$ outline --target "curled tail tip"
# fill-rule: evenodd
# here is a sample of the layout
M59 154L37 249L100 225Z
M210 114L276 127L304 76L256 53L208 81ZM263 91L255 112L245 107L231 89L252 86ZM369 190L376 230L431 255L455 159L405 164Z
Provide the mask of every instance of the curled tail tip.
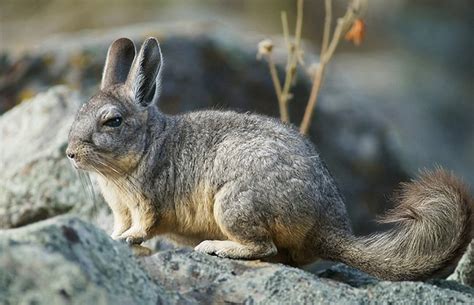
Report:
M400 244L405 240L410 240L405 248L409 257L431 257L426 263L426 270L413 278L427 278L437 275L441 275L454 266L460 258L473 238L474 228L474 200L467 185L450 171L437 167L433 170L421 170L418 178L408 183L403 184L397 196L398 202L394 209L388 212L382 222L399 224Z
M464 182L450 171L446 171L441 166L436 166L434 170L421 169L418 177L407 183L402 183L400 189L396 191L393 200L395 204L394 208L377 220L382 223L391 223L411 221L420 221L430 216L440 215L440 210L451 211L451 220L457 220L452 218L458 216L466 222L468 222L470 227L473 227L472 222L474 218L474 199L470 193L469 188Z

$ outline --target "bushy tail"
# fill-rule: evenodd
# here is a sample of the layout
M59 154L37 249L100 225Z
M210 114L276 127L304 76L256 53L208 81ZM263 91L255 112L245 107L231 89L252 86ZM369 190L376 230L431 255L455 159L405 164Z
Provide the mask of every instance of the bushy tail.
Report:
M443 276L449 269L455 265L473 237L473 219L474 201L465 185L453 175L441 169L437 169L432 172L424 172L418 180L403 185L397 196L397 206L382 218L381 222L394 224L393 228L388 231L361 238L342 233L330 237L332 251L328 258L340 261L383 279L390 280L421 280L437 276Z

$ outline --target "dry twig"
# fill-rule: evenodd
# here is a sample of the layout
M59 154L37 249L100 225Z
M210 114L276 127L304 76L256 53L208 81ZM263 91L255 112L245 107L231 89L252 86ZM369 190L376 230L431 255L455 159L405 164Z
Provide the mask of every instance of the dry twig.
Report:
M284 84L282 90L281 99L281 103L284 109L286 120L281 120L284 122L289 122L288 107L288 103L291 96L290 90L295 78L297 66L302 53L300 48L301 44L301 38L303 19L303 0L298 0L297 5L297 13L295 34L294 43L287 43L287 51L289 55L288 58ZM286 17L286 13L283 13L282 14L282 20L286 21L282 24L285 29L285 22L287 25ZM290 41L289 37L285 37L285 41ZM285 18L283 18L283 14L284 14Z
M342 37L348 30L352 26L362 27L362 29L355 29L353 34L345 39L351 40L358 44L363 37L352 37L358 33L363 36L363 21L360 19L356 19L360 16L362 9L366 8L367 0L351 0L343 17L338 19L332 37L331 36L332 10L332 0L325 0L325 18L323 34L323 38L321 46L320 62L314 73L313 82L310 95L302 121L300 125L300 133L307 134L313 116L318 96L322 83L326 66L331 59ZM301 37L303 18L303 0L297 0L297 14L294 41L290 42L288 22L286 12L281 12L281 17L283 29L283 33L287 50L287 56L286 71L283 86L281 85L272 55L273 43L270 48L261 48L263 42L269 43L267 39L259 44L259 57L265 57L269 65L270 72L279 103L280 115L282 122L289 122L288 103L291 97L290 91L295 79L298 63L304 66L303 55L301 48Z

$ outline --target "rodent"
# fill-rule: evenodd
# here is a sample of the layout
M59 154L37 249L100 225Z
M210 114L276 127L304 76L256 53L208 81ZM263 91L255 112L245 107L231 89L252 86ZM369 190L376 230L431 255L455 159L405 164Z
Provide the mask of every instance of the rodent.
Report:
M122 38L113 42L108 51L100 89L78 112L70 130L67 154L77 168L97 174L101 191L114 215L113 239L125 240L130 244L139 244L159 234L171 233L201 241L194 250L232 259L263 259L298 266L310 263L320 258L339 261L386 280L418 280L443 275L457 262L473 236L473 199L466 185L452 174L439 168L422 174L418 180L403 185L398 197L399 203L383 217L385 222L394 224L393 228L367 237L353 236L343 199L333 179L313 144L293 127L272 118L254 114L241 114L230 111L200 111L171 116L159 111L157 104L160 88L160 74L163 61L158 41L154 38L146 39L137 56L134 43L130 39Z

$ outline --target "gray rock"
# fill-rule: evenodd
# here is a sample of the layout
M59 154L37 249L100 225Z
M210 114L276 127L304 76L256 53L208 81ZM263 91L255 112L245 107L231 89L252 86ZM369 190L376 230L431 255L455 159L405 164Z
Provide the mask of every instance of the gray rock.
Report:
M344 265L338 265L317 275L302 270L278 264L272 264L255 261L241 261L218 258L186 249L161 251L151 257L135 258L126 246L109 238L105 232L82 220L66 216L61 216L19 228L0 231L0 303L5 304L220 304L228 303L247 304L331 304L410 303L427 304L445 302L470 303L474 289L452 282L439 280L435 282L380 282L376 279Z
M59 217L16 229L0 231L0 303L5 304L108 304L171 304L188 302L176 293L166 291L162 286L152 281L140 267L128 248L120 243L112 240L101 230L76 218L66 217Z
M448 279L456 281L462 284L474 287L474 241L472 241L468 247L466 252L461 259L458 265L453 274L448 277Z
M48 253L42 247L35 245L8 246L2 244L0 247L0 286L2 293L0 293L0 304L7 304L97 304L99 305L106 304L107 294L105 290L98 287L94 283L89 281L85 273L76 265L71 263L61 255L56 253Z
M432 283L412 282L380 282L374 278L346 266L340 265L320 274L320 277L298 269L278 264L271 264L253 261L239 261L219 258L205 255L188 250L172 250L158 253L150 257L140 258L140 262L142 266L156 282L161 284L168 289L177 290L180 295L193 299L204 304L222 304L227 303L250 304L370 304L374 302L388 304L427 304L452 302L457 303L471 303L474 290L455 283L450 285L445 281L440 281L436 284Z
M393 154L401 168L412 176L417 174L418 170L425 167L432 168L436 163L453 171L469 184L474 185L474 121L472 117L474 106L472 99L474 88L470 85L471 81L450 70L442 71L438 65L432 66L426 64L425 58L417 56L398 50L390 50L365 56L342 54L335 58L325 84L325 91L331 99L326 106L335 108L339 114L357 105L366 112L367 120L372 121L374 117L386 127L390 141L389 152ZM341 85L341 75L346 81ZM346 99L348 92L353 96ZM358 69L349 68L358 66Z
M64 87L56 87L23 103L0 117L0 135L2 142L0 149L0 228L17 227L70 211L81 213L90 211L93 199L81 183L80 179L69 163L64 153L67 143L67 135L75 113L81 103L81 99L78 94L71 91Z

